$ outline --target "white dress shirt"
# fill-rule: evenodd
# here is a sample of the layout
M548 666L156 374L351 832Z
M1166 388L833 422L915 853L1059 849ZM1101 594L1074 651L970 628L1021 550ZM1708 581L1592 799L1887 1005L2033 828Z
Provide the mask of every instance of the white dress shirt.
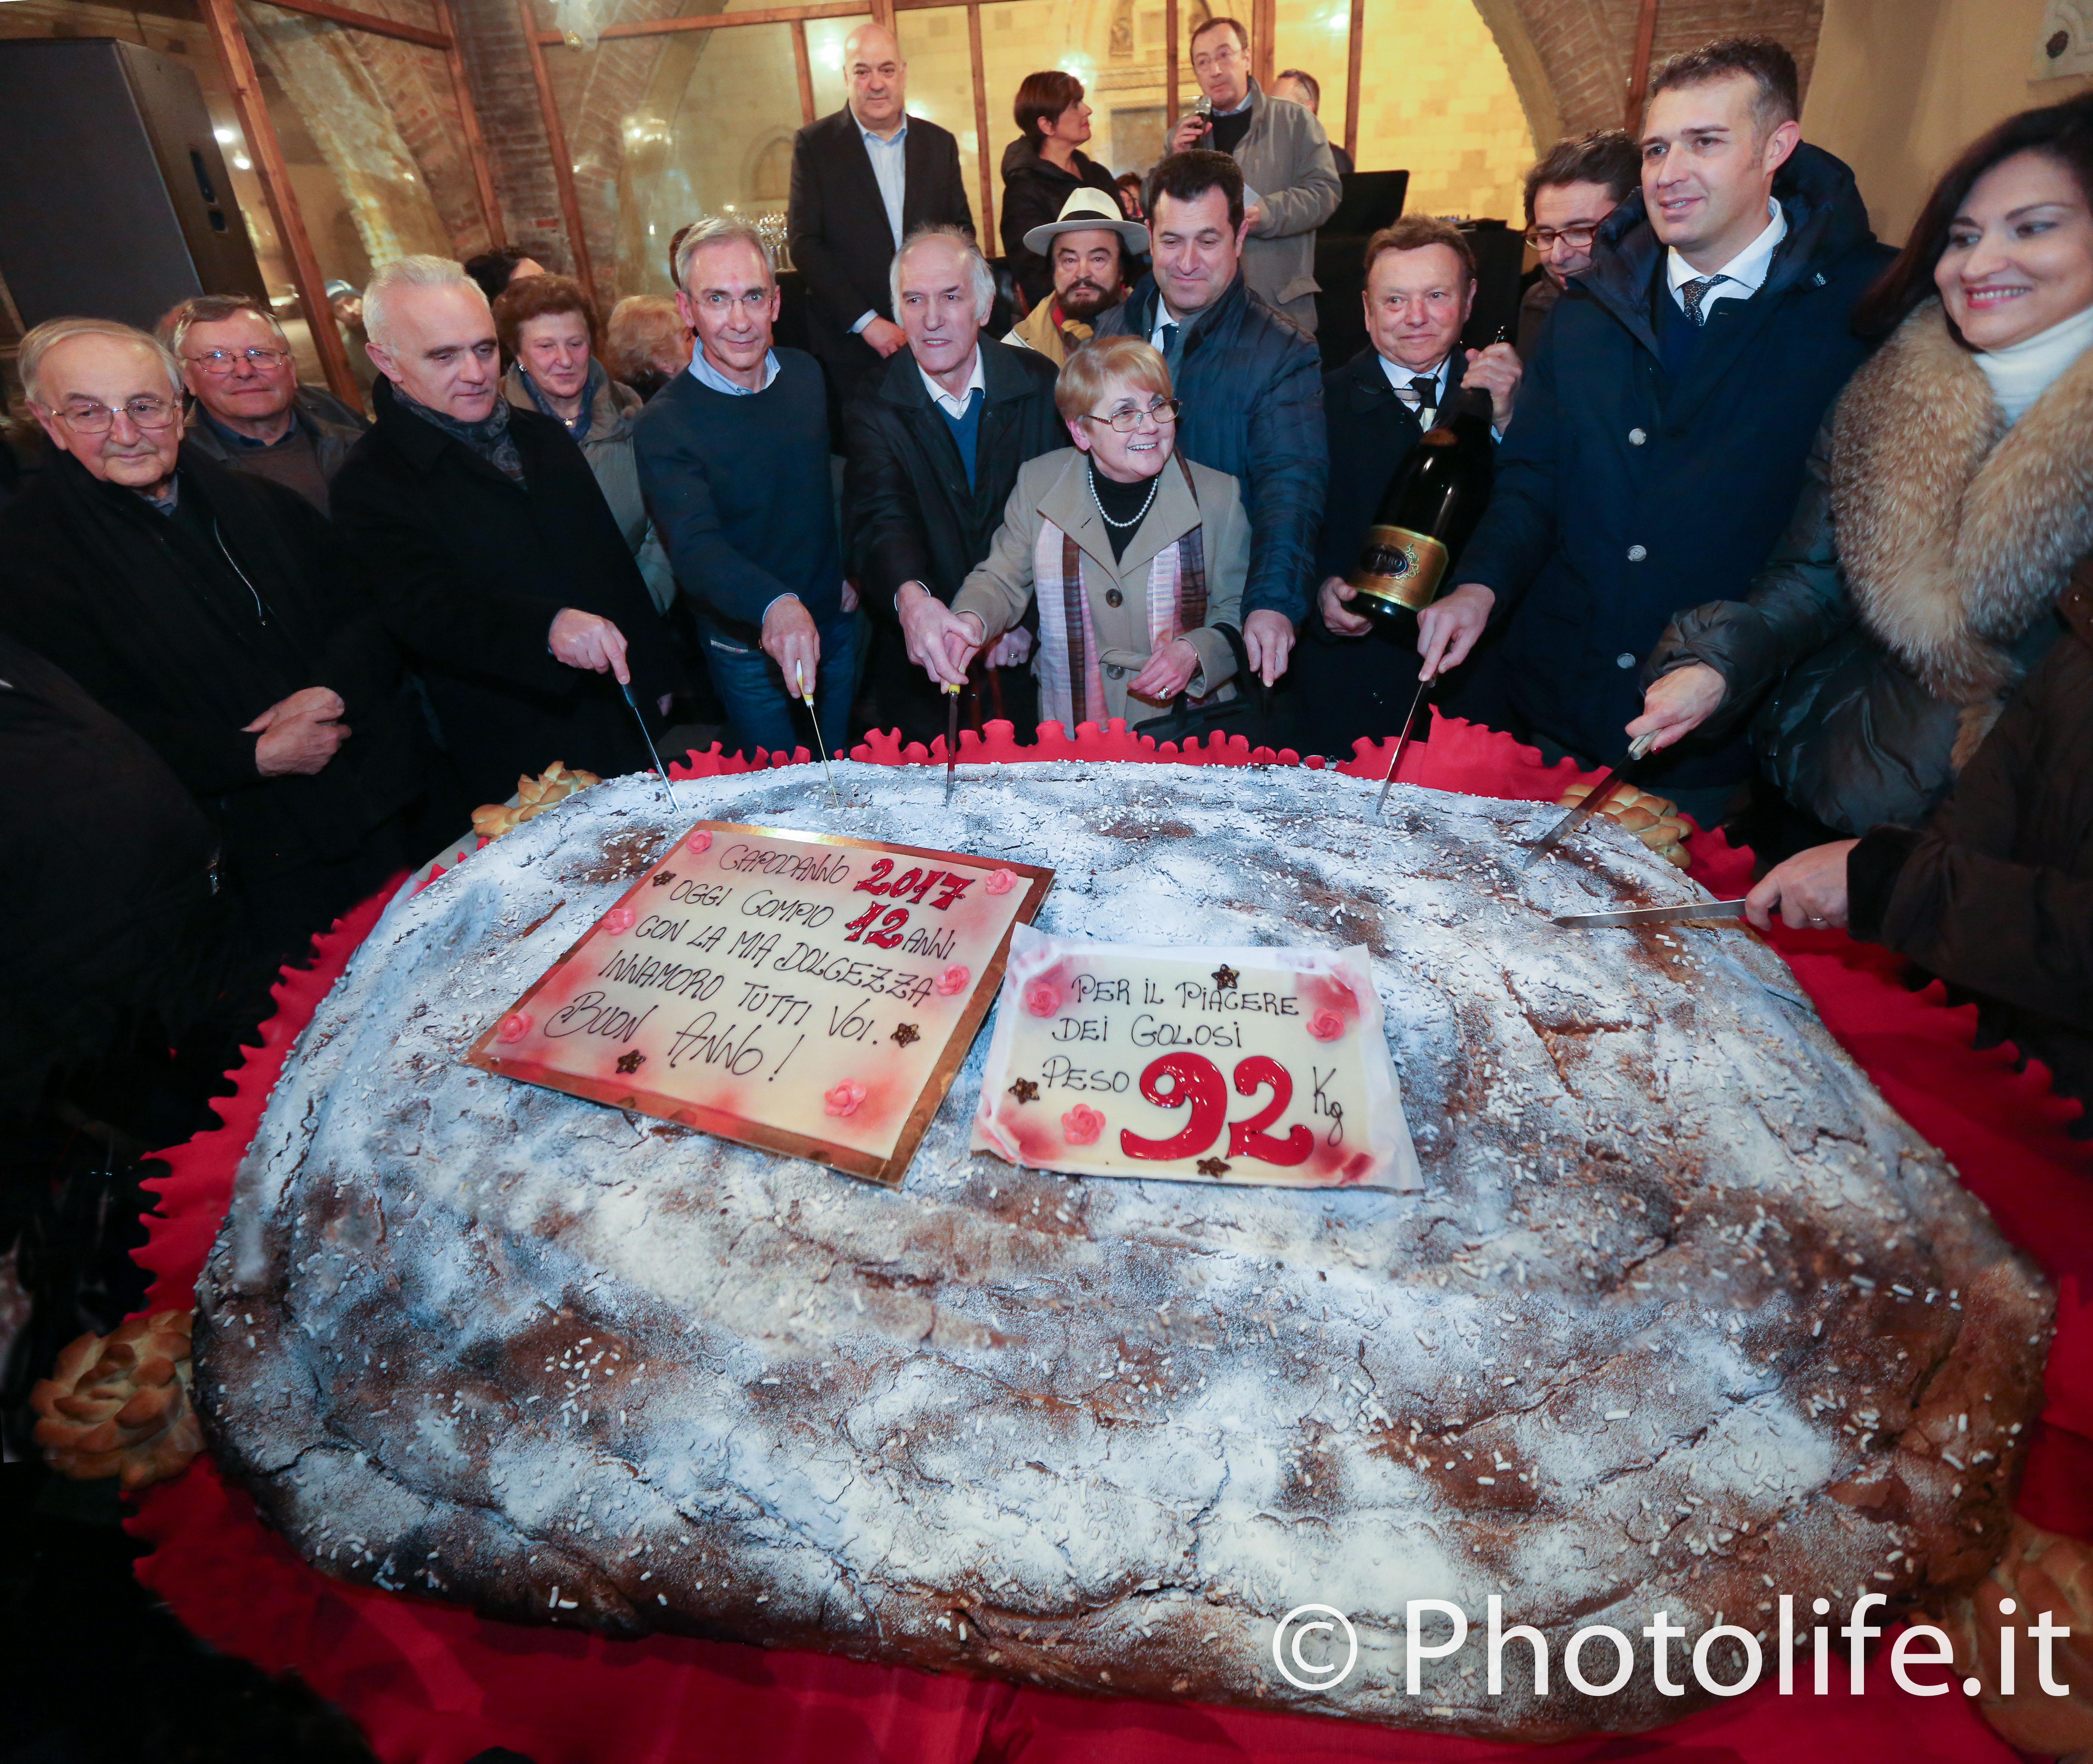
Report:
M756 392L767 389L780 372L780 365L774 349L766 352L761 384L755 389L729 379L708 362L702 348L694 351L688 371L692 377L711 389L731 396L754 396Z
M905 195L905 141L908 124L904 112L901 126L889 141L859 123L860 133L875 178L897 251L903 240L904 207ZM852 333L860 333L878 314L869 309L852 326Z
M1788 222L1777 200L1770 199L1770 220L1749 246L1714 273L1715 283L1702 297L1700 307L1704 318L1715 303L1724 299L1748 299L1765 284L1773 254L1788 231ZM1686 310L1683 287L1687 281L1703 279L1703 272L1693 268L1675 247L1667 254L1667 280L1671 297L1682 311Z
M985 375L980 349L977 341L970 378L957 394L951 393L917 365L926 390L933 399L953 421L964 420L971 393L977 388L982 389L985 397Z
M1409 383L1413 377L1430 377L1434 382L1435 392L1428 410L1434 414L1444 405L1451 358L1451 351L1433 369L1412 370L1383 355L1377 355L1384 372L1397 396L1427 427L1425 410L1419 408L1415 392Z

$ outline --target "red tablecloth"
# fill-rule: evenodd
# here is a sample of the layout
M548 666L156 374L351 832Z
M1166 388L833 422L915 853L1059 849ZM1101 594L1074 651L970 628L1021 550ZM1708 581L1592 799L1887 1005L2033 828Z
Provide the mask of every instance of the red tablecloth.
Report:
M456 1764L488 1745L509 1745L546 1764L739 1757L1093 1764L1439 1761L1455 1764L1534 1755L1520 1747L1414 1736L1318 1717L1081 1698L956 1675L938 1676L800 1653L663 1637L630 1643L483 1620L462 1607L334 1582L307 1566L260 1523L246 1494L222 1480L207 1455L177 1480L148 1491L131 1529L153 1546L137 1571L196 1632L273 1670L292 1666L359 1720L388 1763ZM2052 1097L2040 1068L2017 1073L2008 1052L1972 1049L1974 1013L1900 987L1896 960L1833 932L1774 938L1834 1033L1918 1129L1944 1149L2006 1229L2061 1281L2060 1320L2048 1376L2049 1408L2031 1450L2021 1507L2039 1525L2093 1538L2093 1151L2064 1133L2078 1109ZM1569 1763L1654 1757L1697 1762L1896 1758L1900 1764L2002 1764L2013 1757L1957 1694L1922 1701L1896 1688L1878 1650L1862 1696L1779 1698L1770 1684L1648 1737L1571 1743L1549 1754ZM288 1049L379 914L374 899L323 938L315 965L279 982L280 1008L222 1108L224 1127L173 1151L141 1262L158 1276L150 1302L185 1306L227 1204L232 1181ZM1496 734L1443 722L1404 756L1404 781L1510 798L1551 800L1575 774ZM1050 724L1037 748L1019 749L993 724L989 742L963 739L963 759L1079 758L1230 764L1296 762L1243 744L1181 754L1086 726L1072 743ZM1717 836L1694 840L1695 875L1720 892L1740 890L1750 860ZM927 761L924 749L877 739L853 756L890 764ZM750 765L715 752L673 769L678 777L744 772ZM1389 756L1384 745L1342 769L1379 778Z

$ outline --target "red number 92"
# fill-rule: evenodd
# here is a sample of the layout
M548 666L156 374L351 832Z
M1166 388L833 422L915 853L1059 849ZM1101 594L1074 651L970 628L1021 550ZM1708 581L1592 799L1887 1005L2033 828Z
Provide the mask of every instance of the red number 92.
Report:
M1181 1131L1164 1139L1148 1139L1123 1129L1120 1136L1122 1155L1136 1159L1161 1161L1197 1157L1214 1145L1225 1124L1229 1133L1228 1156L1251 1158L1283 1167L1303 1164L1313 1151L1314 1137L1309 1127L1298 1124L1282 1138L1263 1131L1285 1112L1291 1101L1293 1084L1287 1069L1268 1055L1255 1055L1239 1062L1233 1074L1236 1090L1246 1097L1268 1086L1273 1094L1268 1106L1242 1121L1226 1124L1227 1093L1221 1072L1210 1059L1195 1053L1177 1052L1159 1057L1143 1071L1139 1083L1141 1094L1148 1102L1168 1110L1190 1107L1189 1118Z

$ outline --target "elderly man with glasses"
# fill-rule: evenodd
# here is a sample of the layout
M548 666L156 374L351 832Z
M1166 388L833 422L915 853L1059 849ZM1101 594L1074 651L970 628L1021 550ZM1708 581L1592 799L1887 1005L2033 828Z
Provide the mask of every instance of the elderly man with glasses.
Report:
M198 451L232 469L277 483L304 497L323 514L328 512L327 487L368 423L361 414L325 391L298 384L289 341L266 305L250 297L206 295L188 298L162 317L155 333L182 362L184 385L193 400L185 437Z
M180 362L151 336L106 320L64 318L37 326L23 339L17 361L28 402L54 450L36 482L0 514L0 627L55 665L143 739L182 782L219 831L222 865L258 952L283 957L422 851L412 818L428 795L433 761L394 648L375 616L338 574L328 523L305 501L280 486L228 471L182 437Z

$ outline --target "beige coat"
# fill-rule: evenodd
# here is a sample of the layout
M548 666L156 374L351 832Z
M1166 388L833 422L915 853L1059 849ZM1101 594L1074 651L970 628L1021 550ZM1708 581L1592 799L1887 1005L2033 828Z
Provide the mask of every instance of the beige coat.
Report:
M1126 687L1151 652L1146 613L1149 566L1158 554L1199 524L1202 528L1208 596L1205 626L1184 635L1200 656L1200 667L1186 691L1200 697L1231 680L1236 670L1233 652L1216 625L1240 626L1242 596L1248 566L1250 527L1235 478L1194 463L1190 468L1198 498L1196 506L1175 457L1165 464L1154 501L1119 561L1114 561L1104 523L1087 485L1088 456L1071 446L1035 458L1022 466L988 557L970 573L951 603L954 613L972 612L982 620L989 643L1019 623L1034 596L1035 549L1042 522L1049 521L1074 540L1084 555L1084 574L1109 715L1136 723L1167 711L1168 702L1129 700ZM1113 591L1122 604L1109 604Z
M638 565L656 609L665 613L674 603L676 592L674 577L665 550L652 531L641 492L634 453L634 423L644 403L638 393L616 379L607 379L592 409L590 429L578 444ZM513 363L502 377L501 389L509 405L532 410L537 407L522 378L521 363Z
M1091 340L1092 326L1080 321L1068 320L1064 327L1054 323L1055 298L1051 294L1035 305L1026 316L1001 340L1012 347L1029 349L1046 357L1057 366L1065 365L1072 340L1076 346Z

